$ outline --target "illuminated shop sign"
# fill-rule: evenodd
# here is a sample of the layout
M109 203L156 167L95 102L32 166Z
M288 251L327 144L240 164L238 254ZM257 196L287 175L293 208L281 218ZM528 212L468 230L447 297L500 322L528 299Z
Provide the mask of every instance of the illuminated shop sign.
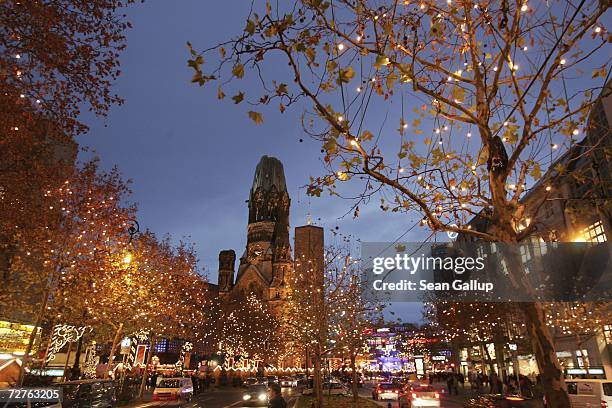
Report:
M31 334L34 330L35 326L5 321L0 321L0 353L22 353L24 354L27 348Z

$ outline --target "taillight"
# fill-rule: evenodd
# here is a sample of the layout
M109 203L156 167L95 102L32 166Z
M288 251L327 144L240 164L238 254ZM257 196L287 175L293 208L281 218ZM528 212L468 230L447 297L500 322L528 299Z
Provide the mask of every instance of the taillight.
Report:
M440 398L440 394L439 393L435 393L434 395L436 399L439 399Z

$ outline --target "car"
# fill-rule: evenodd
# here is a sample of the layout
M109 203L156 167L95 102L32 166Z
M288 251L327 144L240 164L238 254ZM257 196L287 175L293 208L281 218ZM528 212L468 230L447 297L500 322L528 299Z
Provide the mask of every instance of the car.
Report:
M399 399L400 408L427 407L440 407L440 394L433 386L426 384L416 384L407 384Z
M244 380L246 381L243 382L243 386L247 387L251 385L257 384L259 382L257 378L253 377L250 377Z
M584 379L565 380L571 405L572 408L600 407L603 408L612 408L612 380Z
M274 383L278 383L279 382L278 377L273 375L268 375L270 376L266 376L265 379L266 380L268 385L270 385Z
M323 393L326 395L348 395L348 391L344 385L338 381L330 381L332 382L327 382L323 383L322 388Z
M280 379L280 383L281 387L297 387L298 383L297 379L290 377L281 377Z
M378 383L375 387L372 392L372 398L375 400L398 400L401 389L398 385L388 382L381 382L383 383Z
M116 407L117 403L115 395L115 388L113 380L93 379L88 380L80 380L63 382L51 385L54 387L58 387L62 389L62 403L57 405L63 408L81 407L102 408L109 408Z
M264 384L255 384L247 387L247 388L243 394L242 399L244 404L255 406L268 406L268 387Z
M470 399L464 404L464 408L538 408L542 406L542 399L536 399L515 395L489 394L485 394L474 398Z
M163 378L158 381L153 393L153 401L190 401L193 396L193 385L191 379L192 378L174 377L172 378Z

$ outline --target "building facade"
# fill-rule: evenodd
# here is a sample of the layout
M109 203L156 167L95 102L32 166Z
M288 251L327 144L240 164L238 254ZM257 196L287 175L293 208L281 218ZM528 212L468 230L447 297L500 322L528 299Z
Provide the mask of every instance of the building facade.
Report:
M586 134L582 140L574 142L567 152L550 165L548 170L519 202L524 209L523 218L515 225L519 231L530 227L531 232L520 247L521 259L527 270L538 270L533 266L545 253L544 242L583 242L598 246L608 246L612 236L612 135L610 128L612 117L612 83L608 83L592 108L585 126ZM554 328L554 340L558 358L567 375L612 378L612 310L608 301L606 306L610 312L596 331L569 334L561 328ZM521 374L528 374L536 368L533 356L521 354L520 346L518 352L506 351L499 367L510 366L504 361L514 359L521 368ZM486 217L475 216L468 224L473 230L486 231L491 227ZM473 236L461 234L457 237L457 242L477 241ZM545 271L554 280L569 281L566 276L555 276L554 271ZM612 287L608 279L597 283L606 287ZM538 276L532 273L530 279L537 282ZM499 346L508 346L503 342Z

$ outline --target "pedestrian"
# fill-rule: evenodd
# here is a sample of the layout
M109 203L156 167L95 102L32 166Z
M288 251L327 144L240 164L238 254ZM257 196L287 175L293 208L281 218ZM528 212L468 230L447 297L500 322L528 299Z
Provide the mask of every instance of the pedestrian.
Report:
M453 377L451 376L447 376L446 383L447 381L447 387L449 395L452 395L453 387Z
M272 383L269 388L270 391L269 408L287 408L287 405L281 394L281 389L280 385L276 383Z

